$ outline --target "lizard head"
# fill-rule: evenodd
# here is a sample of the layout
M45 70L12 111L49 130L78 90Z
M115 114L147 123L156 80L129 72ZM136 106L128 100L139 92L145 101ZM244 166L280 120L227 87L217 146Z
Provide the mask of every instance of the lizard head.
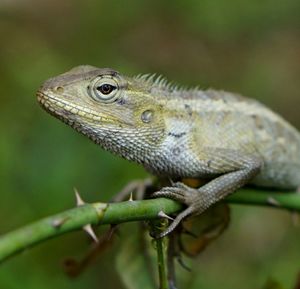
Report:
M151 87L148 82L137 77L130 78L126 77L111 69L106 68L102 69L90 66L78 66L65 73L46 81L37 92L37 98L42 107L48 112L99 144L106 149L121 155L128 159L136 161L145 162L139 156L150 154L158 145L162 140L164 136L165 128L163 113L164 106L151 94ZM138 152L143 149L143 154Z

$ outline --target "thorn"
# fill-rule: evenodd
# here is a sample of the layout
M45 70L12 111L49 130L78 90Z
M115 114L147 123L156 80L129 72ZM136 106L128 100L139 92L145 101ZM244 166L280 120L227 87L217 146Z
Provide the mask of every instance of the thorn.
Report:
M175 219L169 216L165 213L163 211L159 211L158 216L162 218L166 218L173 221Z
M128 201L132 202L133 200L133 193L131 192L129 196L129 197Z
M85 204L85 203L82 199L77 189L74 187L74 189L76 200L76 204L77 206L81 206Z
M53 220L51 225L55 228L58 228L62 226L68 219L67 217L65 218L61 218L55 219Z
M272 197L268 197L267 199L267 203L274 206L280 207L281 205L277 200Z
M91 224L88 224L84 226L83 229L97 244L99 241L95 233L92 228Z

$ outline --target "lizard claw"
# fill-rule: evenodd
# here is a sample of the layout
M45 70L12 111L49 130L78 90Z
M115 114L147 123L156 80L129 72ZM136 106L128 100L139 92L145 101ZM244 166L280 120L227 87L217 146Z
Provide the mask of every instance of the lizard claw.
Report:
M157 238L161 238L172 232L181 222L185 218L191 215L199 213L203 211L202 207L203 205L201 201L201 193L197 190L189 187L182 183L175 183L173 187L164 187L159 191L152 194L153 197L163 197L172 199L184 204L187 205L187 208L176 216L176 217L167 229L161 233L156 236Z
M173 222L170 225L166 230L155 236L157 239L165 237L167 235L176 229L176 228L182 221L184 219L188 216L192 215L194 211L194 208L191 206L189 207L177 215Z

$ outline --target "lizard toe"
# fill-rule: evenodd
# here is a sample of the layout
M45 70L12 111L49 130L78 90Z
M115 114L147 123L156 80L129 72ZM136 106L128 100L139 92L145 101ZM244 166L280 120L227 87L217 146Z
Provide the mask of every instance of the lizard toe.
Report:
M176 216L176 217L168 227L168 228L156 236L154 237L159 238L160 238L164 237L174 231L179 224L187 217L193 214L195 209L194 210L193 206L190 206Z
M185 198L184 194L180 193L182 192L178 190L174 190L172 189L174 188L170 188L173 190L168 190L167 188L164 189L159 191L152 194L151 196L155 198L163 197L167 198L172 199L181 203L185 203Z
M187 186L182 183L177 183L172 187L165 187L163 188L159 191L152 194L152 197L162 197L169 198L184 204L188 206L188 207L194 204L196 199L197 201L199 198L199 191L195 189L191 188Z

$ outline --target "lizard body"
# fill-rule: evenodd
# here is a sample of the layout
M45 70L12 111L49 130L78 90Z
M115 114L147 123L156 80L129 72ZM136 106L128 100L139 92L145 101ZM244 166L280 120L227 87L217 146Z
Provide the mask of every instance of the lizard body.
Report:
M300 186L300 133L281 117L257 101L223 91L191 89L187 90L181 89L167 83L164 79L143 75L131 78L122 75L111 69L101 69L90 66L79 66L66 73L46 81L37 93L39 103L49 112L106 149L129 160L142 164L146 169L155 175L172 179L184 178L208 179L208 183L198 189L191 188L181 183L176 183L155 193L154 196L172 198L188 205L187 209L180 213L172 224L162 235L168 234L186 216L200 213L229 194L248 183L260 186L282 189L292 189Z

